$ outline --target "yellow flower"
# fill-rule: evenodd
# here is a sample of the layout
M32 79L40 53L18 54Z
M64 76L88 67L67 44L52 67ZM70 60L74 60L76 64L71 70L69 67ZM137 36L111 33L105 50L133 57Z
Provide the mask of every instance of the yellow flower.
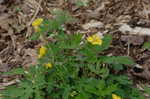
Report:
M32 24L33 27L41 25L41 24L43 21L43 19L41 18L37 18L39 19L34 20Z
M34 20L32 24L32 25L34 28L37 33L40 29L39 28L39 26L42 24L43 20L42 18L37 18L39 19Z
M121 97L115 94L112 94L112 98L115 99L121 99Z
M94 35L87 37L87 41L94 45L102 45L102 41L101 37L97 34L94 34Z
M45 55L47 50L46 47L42 46L39 50L39 56L38 57L40 58L44 56Z
M47 63L46 65L45 63L45 67L48 69L48 68L52 68L52 64L51 63Z

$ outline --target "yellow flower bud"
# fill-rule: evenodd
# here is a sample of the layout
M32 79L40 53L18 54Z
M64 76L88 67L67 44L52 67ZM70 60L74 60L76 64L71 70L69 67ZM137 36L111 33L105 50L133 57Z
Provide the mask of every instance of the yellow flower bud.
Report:
M43 21L43 19L41 18L37 18L39 19L34 20L32 24L33 27L40 26Z
M47 63L46 65L45 63L45 67L48 69L48 68L52 68L52 64L51 63Z
M115 94L112 94L112 99L121 99L121 97Z
M39 56L37 57L41 58L45 55L47 50L46 47L42 46L39 50Z
M42 18L37 18L39 19L34 20L32 24L32 25L34 28L35 32L39 32L40 30L39 26L42 24L43 20Z

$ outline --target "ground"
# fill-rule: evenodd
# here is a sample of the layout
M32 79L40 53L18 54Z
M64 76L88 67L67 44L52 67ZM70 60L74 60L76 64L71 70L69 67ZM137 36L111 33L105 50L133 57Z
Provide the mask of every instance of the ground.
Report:
M144 84L149 87L150 81L149 83L150 77L150 50L141 48L145 42L150 42L150 26L150 0L91 0L85 5L77 5L76 2L78 0L66 0L68 1L62 0L0 0L0 72L6 72L14 68L24 66L22 67L27 67L32 64L35 64L37 59L37 50L43 42L38 40L34 41L30 41L28 38L34 33L34 31L31 25L34 19L41 17L50 19L54 16L49 12L55 9L62 9L68 11L76 20L73 22L65 25L65 29L66 33L77 33L75 32L85 33L88 35L98 32L104 34L108 33L113 35L113 40L112 45L108 51L107 50L105 54L117 56L121 55L126 56L130 56L138 65L125 69L124 73L128 74L135 83L136 87L138 87L142 89L140 84ZM9 77L0 75L0 89L3 89L6 85L11 85L16 77ZM89 0L82 0L87 1Z

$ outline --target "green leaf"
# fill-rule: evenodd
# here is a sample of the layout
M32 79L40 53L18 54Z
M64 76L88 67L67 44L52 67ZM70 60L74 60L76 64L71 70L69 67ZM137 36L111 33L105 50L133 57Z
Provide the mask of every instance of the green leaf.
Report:
M90 59L96 56L97 52L95 49L92 48L95 47L88 44L87 45L87 46L81 49L80 50L80 54L85 56L88 57L90 58L88 59Z
M146 42L145 44L144 42L143 48L148 49L150 49L150 42Z
M29 39L30 40L38 40L41 35L41 33L39 32L37 32L33 34Z
M112 40L112 36L108 34L106 35L105 35L103 39L102 38L103 42L101 46L100 45L101 49L100 50L102 51L108 49L110 45Z
M80 47L80 43L82 38L82 35L80 34L67 35L67 34L62 33L57 36L58 41L57 44L57 48L59 45L59 48L64 49L76 49Z
M113 84L111 85L108 86L108 87L101 91L101 95L104 96L110 95L110 94L118 89L117 86L118 85Z
M72 21L72 18L67 11L57 10L55 10L51 12L53 13L51 14L55 15L55 18L60 25L66 23L64 22L68 22Z
M109 74L109 69L107 68L101 68L101 70L99 72L101 76L101 77L106 78Z
M64 90L62 98L65 99L69 99L69 97L71 89L69 85L66 85Z
M70 44L72 48L72 49L79 48L80 47L80 43L82 38L82 35L80 34L73 34L73 36L72 34L70 38L72 38L70 40L71 44Z
M17 98L23 95L24 93L24 89L22 88L15 88L18 86L8 86L10 87L6 87L8 88L2 92L2 94L5 98L5 96L8 97L13 98Z
M89 94L85 93L86 92L81 92L77 97L76 95L75 99L90 99L90 98Z
M88 5L88 1L81 0L77 0L75 3L78 7L87 6Z
M111 77L114 81L115 82L116 82L121 85L132 85L132 81L128 79L130 78L129 77L125 75L120 75L116 76L112 75Z
M102 91L106 86L105 81L103 80L99 80L97 86L98 89Z
M118 71L123 70L123 65L121 64L112 64L112 67L113 69Z
M32 98L33 96L33 92L34 94L35 89L32 88L32 86L27 86L29 87L24 88L24 93L23 97L26 98L24 97L28 97Z
M120 64L127 65L131 65L135 64L129 57L125 56L105 56L100 58L103 58L101 59L104 63L111 64Z
M30 99L32 92L31 94L27 94L27 93L19 97L19 99Z
M144 92L150 95L150 87L144 86Z
M14 69L9 72L3 73L5 75L13 75L24 74L25 72L26 71L22 68L18 68Z
M33 99L44 99L44 97L43 92L39 90L35 90L35 98Z
M84 87L85 87L85 91L93 94L97 94L97 90L95 86L93 85L86 84Z
M116 58L116 62L117 60L119 64L130 65L136 64L128 57L126 56L117 56Z
M32 83L26 80L22 80L18 85L20 88L27 89L32 89L33 85L32 87Z

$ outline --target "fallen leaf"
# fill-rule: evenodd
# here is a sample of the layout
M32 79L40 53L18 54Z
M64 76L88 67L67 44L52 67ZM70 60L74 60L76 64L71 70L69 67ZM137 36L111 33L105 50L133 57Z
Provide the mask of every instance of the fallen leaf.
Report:
M24 59L23 66L26 67L30 67L28 66L33 65L37 64L37 60L38 56L36 51L37 50L33 49L27 48L29 49L25 49L25 53L23 59Z
M121 37L121 41L127 42L134 45L142 45L144 42L144 37L136 35L137 36L128 35L124 35L122 36Z
M123 33L127 33L137 35L146 35L150 36L150 28L137 27L133 28L128 25L128 24L124 24L120 26L119 30Z
M82 24L82 28L86 30L92 28L102 28L104 26L102 22L93 20L90 21L90 22L83 25Z
M150 80L150 63L149 65L150 61L149 63L150 59L147 63L146 61L146 64L145 64L141 66L142 65L137 65L135 70L135 68L133 68L132 74L135 76L140 77L147 80Z

